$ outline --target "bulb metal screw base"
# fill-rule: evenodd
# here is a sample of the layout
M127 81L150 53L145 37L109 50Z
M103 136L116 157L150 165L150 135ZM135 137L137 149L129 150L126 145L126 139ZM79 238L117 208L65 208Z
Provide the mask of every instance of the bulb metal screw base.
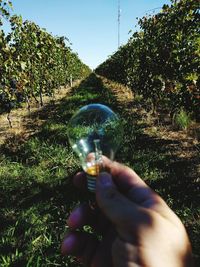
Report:
M96 190L96 176L92 176L88 174L87 175L87 182L88 190L91 192L95 192Z

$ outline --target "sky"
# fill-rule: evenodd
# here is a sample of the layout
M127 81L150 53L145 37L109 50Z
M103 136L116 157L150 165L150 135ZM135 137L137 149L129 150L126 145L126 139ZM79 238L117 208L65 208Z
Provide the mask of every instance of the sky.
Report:
M118 0L12 0L15 14L22 15L23 20L29 20L34 22L54 35L67 37L72 44L71 47L74 52L78 53L80 59L92 69L93 69L103 62L118 49ZM130 37L130 29L133 32L137 30L137 19L154 12L159 12L163 5L164 4L169 4L171 0L120 0L121 13L120 34L120 46L126 43Z

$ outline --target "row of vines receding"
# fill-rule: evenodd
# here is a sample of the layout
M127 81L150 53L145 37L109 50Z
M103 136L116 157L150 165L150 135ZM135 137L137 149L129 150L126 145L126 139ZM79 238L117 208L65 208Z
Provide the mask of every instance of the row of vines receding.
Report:
M73 53L68 43L68 40L64 37L53 36L37 25L33 22L29 21L23 21L21 16L14 15L10 16L10 11L12 7L12 3L10 1L0 0L0 112L9 112L14 108L21 105L21 103L26 102L29 109L30 107L30 101L33 99L42 106L44 96L52 96L55 90L65 85L70 84L71 80L83 78L89 74L90 70L86 65L82 63L77 54ZM5 20L10 24L11 30L8 34L3 29L3 24Z
M143 17L138 22L141 30L134 33L126 45L120 47L118 51L97 67L96 73L129 86L136 93L151 101L154 109L164 105L172 116L178 109L183 108L189 112L193 113L196 119L200 120L200 11L200 2L192 0L180 0L178 1L172 0L171 5L164 5L160 13Z

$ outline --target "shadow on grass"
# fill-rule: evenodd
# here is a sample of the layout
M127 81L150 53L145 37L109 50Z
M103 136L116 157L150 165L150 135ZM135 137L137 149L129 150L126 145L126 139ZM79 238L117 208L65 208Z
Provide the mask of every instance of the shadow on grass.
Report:
M48 264L61 264L57 266L78 266L71 258L64 260L60 257L59 246L65 230L66 217L77 202L87 201L89 195L80 192L73 187L72 180L73 174L79 169L79 165L70 148L68 142L66 128L67 123L76 110L89 103L101 103L109 106L122 117L125 122L124 129L124 140L120 150L116 156L116 160L124 163L135 169L153 189L160 193L172 208L176 210L184 221L192 238L195 253L197 254L200 242L199 237L195 232L199 226L195 222L199 209L197 178L199 158L188 156L183 159L174 152L180 148L181 140L164 139L158 136L153 137L144 133L144 129L149 125L134 101L127 101L120 104L112 90L99 78L92 74L77 87L72 89L71 93L57 104L49 104L39 111L31 114L31 122L27 126L27 130L32 130L34 126L34 121L41 120L45 121L37 133L24 142L21 137L10 140L1 148L2 162L0 204L3 212L0 216L2 226L0 231L1 241L0 252L14 263L8 266L33 266L37 261L39 266L48 266ZM20 253L16 254L17 248Z
M82 193L73 186L72 179L74 174L80 167L69 146L67 136L67 123L76 110L82 106L91 103L102 103L106 104L106 100L103 94L103 85L101 79L97 79L95 75L91 75L77 87L72 89L71 93L57 104L51 104L47 105L38 112L35 112L30 115L30 122L27 126L27 130L33 130L34 126L34 121L40 120L44 122L36 133L27 140L23 140L21 136L16 136L7 140L1 148L1 152L0 156L2 168L0 172L0 204L2 211L0 218L1 222L0 239L0 265L4 266L49 266L48 264L57 264L60 266L78 266L72 258L66 259L61 258L60 253L60 243L65 231L66 219L70 211L78 202L87 201L91 197L89 193ZM110 103L115 101L112 95L108 96Z

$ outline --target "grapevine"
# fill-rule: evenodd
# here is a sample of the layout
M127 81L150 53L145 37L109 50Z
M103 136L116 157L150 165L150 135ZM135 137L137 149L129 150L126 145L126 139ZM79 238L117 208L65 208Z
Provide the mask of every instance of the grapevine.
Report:
M82 63L77 54L73 53L68 43L68 40L64 37L53 36L33 22L29 21L23 21L22 17L16 15L10 16L8 7L12 7L11 2L7 2L0 0L0 26L3 26L3 19L7 19L10 23L11 27L11 32L7 34L0 28L0 112L7 112L10 125L12 127L9 115L12 109L17 107L26 102L30 112L30 103L34 98L43 107L43 96L53 96L55 89L58 89L62 86L68 85L73 77L73 80L83 78L89 74L90 70L86 65Z
M144 99L149 99L152 103L154 111L158 107L159 103L165 103L170 113L183 107L190 112L194 113L197 119L199 119L200 109L200 50L200 15L199 10L200 6L199 1L187 0L173 1L171 5L164 5L160 13L149 16L145 16L137 21L140 27L140 31L134 33L129 40L127 44L123 46L107 60L97 67L96 72L101 75L124 84L130 86L134 92L143 95Z

